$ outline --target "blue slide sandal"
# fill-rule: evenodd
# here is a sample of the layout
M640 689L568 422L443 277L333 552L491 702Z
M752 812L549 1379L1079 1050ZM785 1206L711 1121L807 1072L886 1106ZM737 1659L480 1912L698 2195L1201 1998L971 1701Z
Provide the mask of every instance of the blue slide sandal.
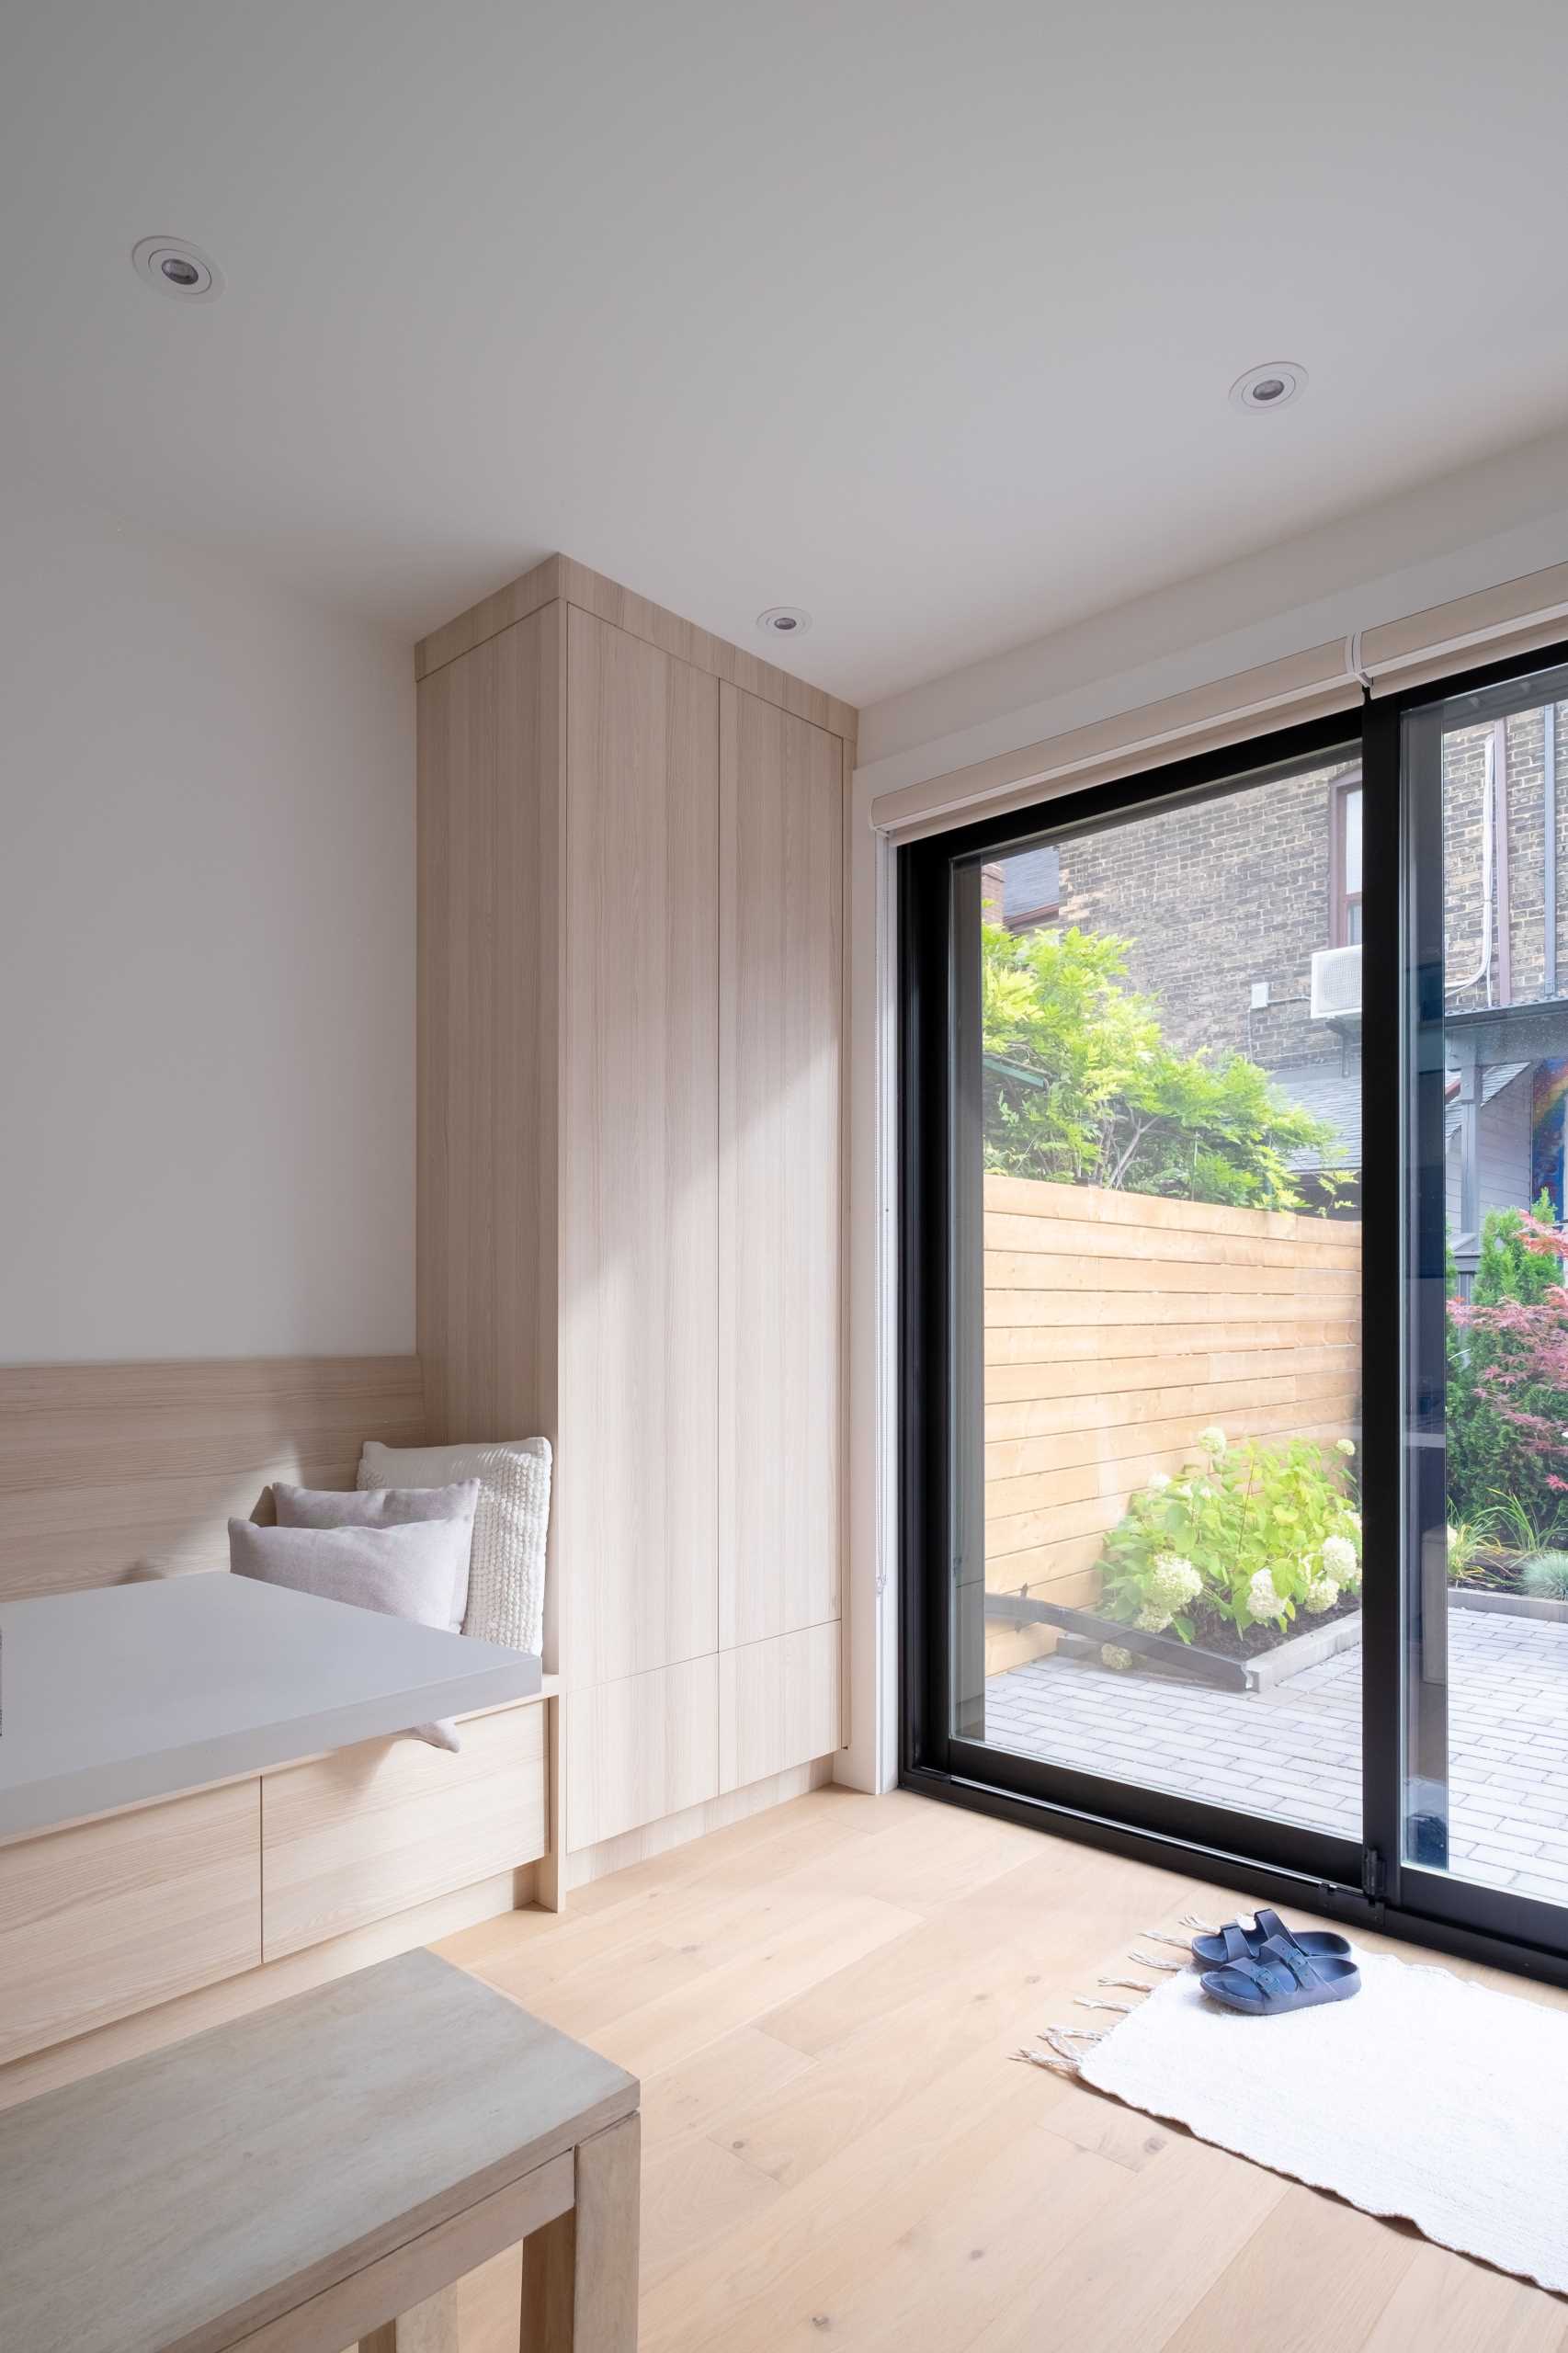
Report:
M1194 1958L1214 1969L1258 1956L1270 1941L1294 1946L1314 1959L1347 1959L1351 1949L1346 1938L1333 1932L1290 1930L1275 1910L1259 1908L1251 1929L1233 1922L1213 1934L1196 1934L1190 1941Z
M1268 1940L1258 1954L1205 1972L1199 1981L1205 1993L1232 2010L1256 2015L1270 2015L1351 1998L1360 1988L1359 1971L1352 1961L1335 1956L1317 1956L1305 1952L1296 1943Z

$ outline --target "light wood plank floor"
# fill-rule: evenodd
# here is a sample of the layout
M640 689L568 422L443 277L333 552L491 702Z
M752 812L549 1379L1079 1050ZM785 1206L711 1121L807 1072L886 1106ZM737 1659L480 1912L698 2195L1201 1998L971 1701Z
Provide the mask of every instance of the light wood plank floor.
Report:
M1202 1884L899 1793L878 1801L826 1789L583 1890L562 1917L521 1912L452 1938L437 1949L641 2075L645 2088L642 2353L754 2353L824 2345L915 2353L1568 2353L1568 2305L1120 2108L1066 2080L1006 2062L1006 2056L1120 1961L1141 1928L1173 1925L1184 1910L1227 1917L1238 1901ZM462 2353L512 2353L517 2261L505 2256L464 2282ZM1487 1972L1471 1972L1532 1999L1568 1999Z

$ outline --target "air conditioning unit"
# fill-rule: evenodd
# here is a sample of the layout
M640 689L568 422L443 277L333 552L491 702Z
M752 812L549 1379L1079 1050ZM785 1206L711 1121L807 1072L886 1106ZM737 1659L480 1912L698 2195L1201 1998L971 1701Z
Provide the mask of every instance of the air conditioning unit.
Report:
M1310 1008L1312 1020L1329 1020L1359 1017L1362 1008L1362 949L1359 943L1315 951L1311 960Z

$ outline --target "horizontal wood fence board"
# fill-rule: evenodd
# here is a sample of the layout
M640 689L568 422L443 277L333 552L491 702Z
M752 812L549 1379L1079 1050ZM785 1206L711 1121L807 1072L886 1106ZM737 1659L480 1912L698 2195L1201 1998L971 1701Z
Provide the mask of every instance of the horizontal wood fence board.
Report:
M994 1402L987 1414L986 1474L991 1478L1019 1476L1029 1471L1054 1467L1054 1440L1069 1434L1097 1433L1107 1440L1106 1453L1114 1460L1130 1442L1133 1450L1147 1442L1142 1435L1154 1425L1173 1420L1191 1429L1193 1414L1218 1420L1233 1434L1241 1427L1239 1417L1271 1406L1357 1397L1353 1369L1346 1353L1321 1369L1300 1372L1259 1373L1249 1381L1198 1382L1127 1391L1098 1397L1079 1394Z
M1251 1268L1299 1265L1341 1267L1359 1265L1359 1244L1355 1240L1334 1240L1332 1236L1358 1234L1358 1225L1322 1222L1317 1239L1303 1240L1142 1229L1086 1221L1040 1217L1006 1212L987 1212L983 1218L983 1248L1050 1256L1093 1253L1103 1261L1126 1258L1166 1264L1224 1263Z
M1218 1204L1195 1203L1124 1191L1056 1184L993 1174L983 1177L983 1210L1014 1212L1042 1219L1063 1218L1140 1228L1152 1233L1162 1229L1230 1236L1321 1241L1324 1232L1349 1233L1352 1221L1331 1222L1294 1212L1256 1211Z
M1164 1448L1111 1461L1087 1460L1032 1472L987 1481L983 1489L988 1550L995 1549L995 1524L1020 1515L1101 1497L1119 1498L1119 1513L1131 1491L1146 1485L1153 1475L1166 1471L1172 1449ZM1237 1427L1230 1434L1233 1441L1253 1436L1268 1441L1278 1436L1301 1436L1307 1426L1299 1408L1291 1412L1279 1433ZM1354 1401L1346 1399L1344 1411L1318 1426L1336 1437L1347 1431Z
M1034 1597L1060 1600L1062 1597L1048 1589L1064 1577L1077 1575L1086 1579L1083 1590L1089 1598L1084 1606L1090 1606L1098 1593L1098 1566L1103 1548L1103 1535L1094 1533L1003 1555L985 1563L985 1590L989 1593L1015 1594L1027 1591Z
M1056 1430L1027 1440L1005 1442L1028 1446L1028 1459L1017 1468L993 1472L987 1461L987 1476L1006 1480L1091 1462L1102 1463L1109 1472L1147 1461L1174 1472L1199 1458L1195 1431L1216 1423L1218 1416L1206 1400L1180 1415ZM1222 1425L1232 1443L1249 1438L1270 1439L1312 1425L1329 1425L1340 1429L1352 1414L1358 1392L1344 1377L1322 1376L1303 1393L1301 1389L1280 1399L1237 1406ZM1202 1417L1194 1424L1194 1410Z
M1057 1409L1077 1410L1081 1424L1088 1425L1095 1406L1107 1423L1167 1411L1186 1411L1197 1390L1208 1389L1212 1411L1217 1392L1259 1395L1259 1384L1272 1379L1302 1378L1331 1370L1354 1380L1357 1350L1350 1339L1337 1345L1292 1349L1288 1359L1278 1349L1230 1350L1222 1354L1179 1358L1169 1353L1094 1358L1085 1355L1052 1362L995 1363L985 1368L985 1398L997 1411L998 1436L1075 1426ZM1186 1402L1167 1408L1156 1402L1163 1395L1180 1396ZM1002 1408L1014 1407L1018 1417L1008 1424Z
M1132 1257L1103 1260L1093 1254L1092 1245L1081 1253L1062 1256L987 1248L984 1254L984 1287L988 1291L1016 1290L1041 1292L1096 1290L1168 1295L1208 1291L1274 1298L1292 1298L1310 1289L1317 1296L1354 1298L1358 1286L1358 1269L1354 1264L1342 1267L1240 1267L1210 1260L1168 1262Z
M1358 1318L1247 1324L1229 1319L1202 1326L1197 1322L1126 1325L1108 1332L1108 1318L1094 1322L1085 1317L1081 1322L999 1324L984 1333L987 1363L1050 1363L1064 1356L1092 1358L1109 1343L1117 1354L1145 1352L1172 1358L1199 1356L1207 1345L1229 1356L1266 1349L1285 1351L1297 1342L1320 1347L1358 1345Z
M1311 1295L1210 1289L1192 1293L1138 1290L1124 1291L1085 1288L1080 1290L988 1290L985 1294L986 1325L1005 1330L1028 1326L1085 1325L1177 1326L1200 1341L1211 1317L1243 1328L1251 1324L1284 1328L1299 1305L1315 1315L1332 1314L1338 1302Z

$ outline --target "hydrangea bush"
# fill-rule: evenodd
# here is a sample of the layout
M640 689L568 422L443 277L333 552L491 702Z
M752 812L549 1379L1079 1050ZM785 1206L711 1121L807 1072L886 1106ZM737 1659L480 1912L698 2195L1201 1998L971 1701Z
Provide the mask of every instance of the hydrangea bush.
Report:
M1233 1447L1221 1428L1200 1431L1194 1454L1178 1479L1159 1472L1131 1501L1125 1517L1108 1539L1100 1563L1104 1583L1099 1614L1123 1624L1193 1642L1205 1619L1227 1621L1242 1632L1260 1623L1285 1628L1299 1610L1321 1616L1360 1584L1363 1541L1350 1465L1356 1449L1348 1438L1339 1439L1331 1457L1315 1442L1300 1438L1274 1444L1249 1438Z

